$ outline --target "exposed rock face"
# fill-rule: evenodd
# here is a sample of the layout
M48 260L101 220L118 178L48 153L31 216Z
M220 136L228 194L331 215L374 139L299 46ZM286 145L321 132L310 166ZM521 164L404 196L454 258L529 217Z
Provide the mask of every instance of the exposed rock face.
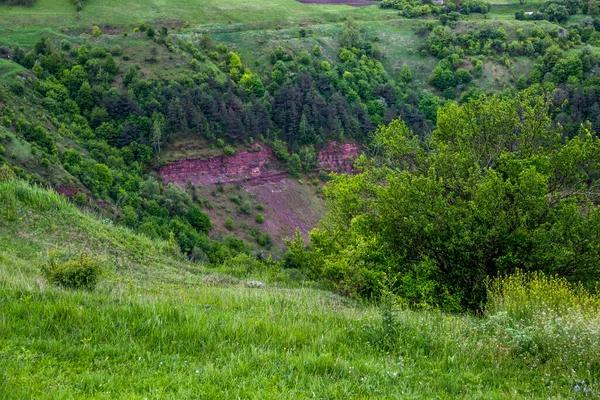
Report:
M167 181L185 185L188 181L196 185L205 185L250 183L280 179L281 171L271 167L271 164L277 162L270 148L255 146L252 151L244 150L230 157L221 156L205 159L181 160L161 168L159 174Z
M349 173L352 171L354 161L358 155L360 149L358 145L351 143L344 143L330 142L319 152L317 164L318 168L328 172Z
M219 156L207 159L194 159L177 161L160 169L159 174L167 181L183 185L189 182L195 185L211 185L222 184L226 185L245 184L255 185L268 182L280 182L287 176L285 165L278 161L270 148L256 144L249 150L243 150L230 157ZM331 142L318 153L318 169L322 169L328 172L351 172L353 161L359 153L359 147L354 144Z

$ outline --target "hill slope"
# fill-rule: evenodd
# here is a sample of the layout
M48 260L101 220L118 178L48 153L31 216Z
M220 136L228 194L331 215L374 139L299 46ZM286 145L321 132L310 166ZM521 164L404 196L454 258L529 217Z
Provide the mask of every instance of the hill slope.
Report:
M551 361L535 365L517 353L517 345L507 346L492 327L497 319L481 319L465 316L449 316L435 312L398 311L381 320L376 309L347 302L321 290L270 285L259 289L246 288L230 277L213 275L207 280L206 270L177 256L166 242L152 241L80 213L59 196L20 182L0 182L0 356L3 366L0 375L0 390L4 398L251 398L458 398L536 398L565 395L573 398L597 391L591 366L564 365ZM88 251L101 260L106 276L94 292L68 290L51 287L40 277L39 265L48 249L57 248L71 252Z

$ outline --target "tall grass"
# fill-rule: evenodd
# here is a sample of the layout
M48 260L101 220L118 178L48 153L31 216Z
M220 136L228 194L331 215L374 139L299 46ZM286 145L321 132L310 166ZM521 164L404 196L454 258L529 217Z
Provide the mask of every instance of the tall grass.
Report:
M600 296L588 292L579 284L572 284L563 278L546 276L541 273L530 273L518 272L510 276L498 279L490 286L488 312L485 323L496 337L512 352L534 366L546 364L551 365L569 365L582 382L576 385L585 392L592 391L591 386L597 387L597 383L600 376Z
M5 212L3 217L10 219L16 217L19 203L36 212L70 213L71 214L75 213L74 207L70 204L66 198L51 190L35 185L31 185L23 181L11 179L6 181L0 181L0 204Z

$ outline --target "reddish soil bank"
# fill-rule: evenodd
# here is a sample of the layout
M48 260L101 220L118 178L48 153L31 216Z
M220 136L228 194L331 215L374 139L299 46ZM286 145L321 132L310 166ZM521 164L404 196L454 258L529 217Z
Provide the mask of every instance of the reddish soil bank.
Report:
M161 168L159 173L165 180L185 185L188 181L196 185L234 184L241 183L252 183L256 180L263 181L280 180L281 171L271 168L270 164L276 162L272 149L265 147L259 149L257 145L252 151L244 150L230 157L222 156L204 159L181 160Z
M243 184L256 185L271 182L280 182L287 177L285 166L278 161L270 148L256 145L250 150L243 150L230 157L221 156L204 159L181 160L160 168L159 173L165 181L173 182L184 185L188 182L198 185L214 185L221 184L228 185ZM353 161L359 153L359 147L355 144L330 142L318 153L318 168L330 172L337 172L344 173L351 172Z
M319 153L317 162L318 168L328 172L349 173L352 171L354 161L359 154L361 148L357 145L352 143L338 143L334 141L327 144Z
M60 186L55 188L55 191L59 194L69 198L75 195L80 191L79 188L72 186Z
M311 4L339 4L352 6L357 7L363 6L374 5L379 4L375 1L353 0L296 0L302 3Z

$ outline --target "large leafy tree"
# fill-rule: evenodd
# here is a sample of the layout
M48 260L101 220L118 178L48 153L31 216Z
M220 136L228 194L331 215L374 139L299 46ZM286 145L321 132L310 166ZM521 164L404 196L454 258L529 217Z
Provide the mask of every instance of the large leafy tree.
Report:
M367 297L380 295L384 290L391 290L409 303L434 305L453 310L477 309L485 299L485 286L488 278L512 272L516 269L544 271L589 283L600 278L600 210L597 206L599 192L596 179L600 157L600 143L585 126L573 139L564 140L560 126L553 125L550 115L550 97L523 93L516 98L504 99L484 96L460 106L451 102L438 111L438 127L430 138L418 139L400 119L377 131L374 145L377 155L372 161L359 160L360 174L335 177L325 190L330 211L325 222L310 234L310 249L302 258L302 263L315 277L326 280L335 288L347 294Z

